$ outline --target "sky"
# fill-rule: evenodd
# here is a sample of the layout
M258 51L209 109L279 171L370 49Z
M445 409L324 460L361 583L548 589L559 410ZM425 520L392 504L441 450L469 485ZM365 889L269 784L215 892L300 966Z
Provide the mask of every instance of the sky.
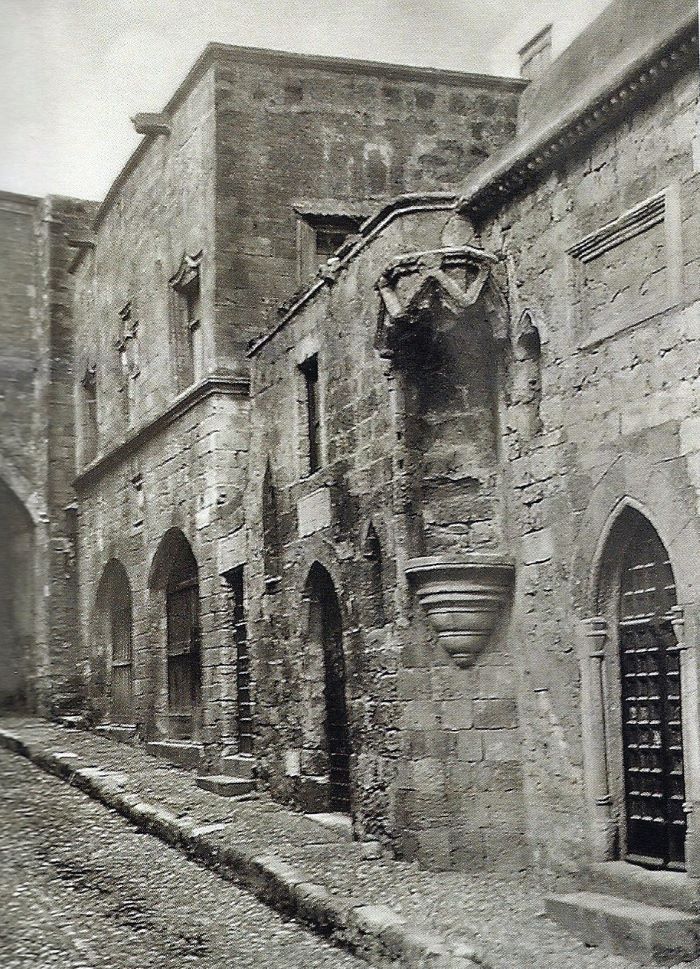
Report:
M555 56L610 0L0 0L0 90L4 91L0 104L0 189L33 195L60 194L100 200L139 141L129 120L136 112L160 110L209 41L512 76L518 76L518 49L545 24L552 22Z

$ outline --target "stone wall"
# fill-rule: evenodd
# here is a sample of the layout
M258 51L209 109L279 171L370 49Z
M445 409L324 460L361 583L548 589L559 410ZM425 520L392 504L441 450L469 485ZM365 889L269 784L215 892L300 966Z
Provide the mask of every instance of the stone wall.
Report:
M254 355L251 471L248 501L249 549L260 548L264 538L259 525L263 475L269 458L276 495L279 581L266 583L261 560L251 560L249 624L257 663L257 719L262 777L276 795L323 807L318 776L324 765L323 704L319 691L319 661L308 638L304 585L312 563L319 562L333 578L343 614L352 746L353 810L359 831L392 840L402 853L442 867L523 863L524 828L515 659L504 627L472 669L457 670L435 641L419 605L411 599L403 571L407 557L447 547L435 515L416 528L415 511L454 509L453 540L457 549L484 526L477 505L493 498L496 459L491 416L480 439L478 417L483 388L454 357L456 380L446 398L433 381L413 387L425 419L434 422L436 443L450 466L427 474L425 455L418 456L419 483L429 482L434 490L424 503L403 479L417 441L403 436L421 416L404 411L408 393L396 393L401 376L375 348L381 302L373 285L388 262L401 252L440 248L447 220L452 243L462 228L447 210L394 221L343 268L333 286L325 289ZM308 477L304 449L304 396L298 364L315 352L318 358L325 459L322 469ZM478 441L482 460L490 452L491 472L465 489L454 465L466 460ZM448 423L446 438L440 438L443 409L456 395L468 411L471 400L476 404L464 435ZM476 544L499 548L499 538L485 530ZM378 538L379 556L366 546L370 524ZM472 495L470 510L454 506L459 493ZM455 321L446 309L440 317L448 331ZM383 609L376 610L378 584Z
M265 538L259 523L265 466L276 491L277 579L266 582L263 558L251 563L250 625L257 657L257 711L263 778L277 796L322 800L323 708L309 703L318 667L306 625L305 580L315 560L332 576L343 612L353 755L354 810L360 830L392 838L400 851L437 865L520 864L527 858L566 869L591 856L590 819L599 807L584 771L581 676L576 625L599 609L595 588L596 563L611 521L626 503L645 511L669 551L690 637L697 637L697 600L698 484L697 179L692 160L698 73L674 73L618 123L571 149L560 163L475 225L453 211L398 217L342 263L330 282L297 308L253 352L252 468L248 498L249 548L260 548ZM491 448L479 427L466 426L463 444L451 417L469 408L476 387L450 363L418 396L401 388L394 355L382 360L375 342L381 303L375 284L400 254L470 244L496 254L508 308L506 333L492 347L497 443ZM402 574L407 557L425 551L470 551L480 546L505 552L516 566L515 594L490 642L470 669L458 669L439 646ZM416 503L424 513L431 500L405 480L413 474L424 484L436 446L440 449L442 497L432 508L452 509L452 540L416 547ZM305 395L300 363L318 353L324 466L310 477L305 462ZM495 480L474 474L500 529L478 536L474 487L449 482L460 461L483 472L484 464L469 451L480 441L481 454L490 454ZM478 331L479 317L453 311L436 287L411 312L440 332ZM378 623L363 550L370 520L381 544L384 615ZM620 817L620 749L612 697L606 740L612 765L610 823ZM416 405L433 430L401 438ZM610 647L606 659L608 682L615 691L617 655ZM451 369L449 393L436 389Z
M98 210L93 249L87 249L76 270L76 407L79 430L78 464L80 468L124 439L138 427L157 417L190 382L184 376L182 349L188 338L186 323L177 312L171 281L181 267L183 257L201 254L201 329L204 373L215 371L213 332L215 276L214 226L214 83L211 69L193 85L171 113L171 134L147 137L126 169L113 193ZM92 450L86 448L86 406L83 382L90 368L95 369L98 439Z
M148 134L107 195L76 267L75 399L78 430L78 471L82 669L94 715L112 719L111 650L103 604L111 577L123 567L131 587L135 712L138 726L147 737L168 735L164 596L147 580L164 536L177 527L190 544L199 567L203 694L197 740L235 743L231 698L235 679L230 591L221 575L247 561L241 497L246 476L249 426L244 384L230 376L246 374L245 346L279 301L296 287L297 232L295 200L353 214L377 196L421 184L421 179L453 180L512 135L521 82L210 46L164 111L169 133ZM202 345L199 373L182 364L188 352L187 324L178 316L176 279L198 265L201 292L198 324ZM409 137L405 123L416 109L420 120Z
M8 544L3 597L4 646L13 657L7 664L9 677L16 685L8 696L45 709L50 702L57 707L72 703L75 659L75 578L71 504L74 467L74 434L72 404L72 291L67 269L72 253L67 241L84 227L93 210L91 203L61 198L39 199L2 192L0 199L1 290L0 325L2 340L0 415L3 429L0 468L4 528Z
M165 622L165 592L155 571L159 548L169 555L166 543L176 531L188 541L198 565L201 639L202 693L201 718L195 731L197 740L207 743L235 741L234 681L235 667L231 606L221 574L245 560L245 549L241 543L243 471L247 463L247 412L246 387L219 385L194 395L191 402L180 409L176 422L165 421L146 439L80 483L80 604L84 650L82 674L88 686L89 705L101 720L120 722L112 715L111 642L103 633L98 590L107 565L115 560L123 566L130 586L132 617L134 722L141 737L152 739L169 736Z
M509 542L520 564L513 620L517 635L520 676L519 707L530 834L535 855L563 865L584 849L588 831L583 832L580 674L575 645L575 620L596 614L595 553L622 502L638 503L664 540L674 565L679 598L693 616L697 594L697 568L683 548L698 531L697 505L699 432L697 264L700 252L697 224L698 181L691 159L698 92L697 74L691 71L670 83L616 127L570 154L561 168L507 205L481 233L485 245L501 250L511 267L511 318L517 323L527 310L541 341L541 430L529 440L508 413L503 440L507 461ZM612 708L617 681L617 655L606 656ZM621 775L619 740L609 736L611 770ZM613 818L623 812L618 783Z
M273 319L277 306L290 297L302 282L297 273L298 210L322 215L371 213L379 201L404 192L444 189L512 138L522 82L478 75L220 47L216 81L217 153L217 245L218 249L217 308L220 359L233 367L241 366L241 349Z

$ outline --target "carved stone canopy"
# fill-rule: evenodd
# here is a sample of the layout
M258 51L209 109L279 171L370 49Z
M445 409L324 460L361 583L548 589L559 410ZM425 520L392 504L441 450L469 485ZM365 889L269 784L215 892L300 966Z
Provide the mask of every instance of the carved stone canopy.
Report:
M183 254L178 270L170 279L170 284L173 289L180 290L184 289L199 276L203 253L201 249L199 252L193 255Z
M375 285L380 297L380 306L375 345L382 355L391 356L399 343L409 333L411 322L431 307L436 298L453 313L458 314L476 304L482 296L494 269L499 261L496 255L472 246L459 246L406 254L393 261L383 272Z

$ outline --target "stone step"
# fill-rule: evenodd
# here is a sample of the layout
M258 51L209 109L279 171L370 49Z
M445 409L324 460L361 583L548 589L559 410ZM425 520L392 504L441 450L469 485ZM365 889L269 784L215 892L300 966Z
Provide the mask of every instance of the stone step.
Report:
M675 909L648 904L615 896L583 891L564 895L549 896L546 901L547 915L588 945L601 947L640 962L655 961L668 964L695 959L700 953L700 922L694 914Z
M349 841L353 841L353 835L352 820L350 815L333 812L323 812L319 813L306 813L305 817L326 828L333 831L342 840Z
M185 741L164 741L151 741L146 744L147 752L174 765L189 769L199 769L203 751L202 745L193 742Z
M222 775L206 775L197 777L196 784L200 789L225 797L234 797L247 794L254 790L255 784L253 780L232 777L224 774Z
M577 880L579 889L622 897L653 905L680 909L690 912L700 912L700 887L695 879L691 879L683 872L647 869L622 861L613 861L591 864L585 867Z
M134 740L136 733L136 725L101 724L95 727L94 731L97 735L120 742L129 743Z
M220 758L219 767L221 774L243 779L250 780L254 779L256 775L257 763L253 756L247 755L233 754L235 755L225 755Z

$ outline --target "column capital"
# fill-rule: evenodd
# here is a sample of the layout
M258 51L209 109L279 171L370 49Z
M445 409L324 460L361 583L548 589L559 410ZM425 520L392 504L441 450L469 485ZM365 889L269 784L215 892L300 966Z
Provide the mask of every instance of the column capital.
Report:
M609 628L607 620L603 617L599 616L595 616L580 621L581 632L591 652L592 657L602 658L605 644L608 636Z
M687 648L684 641L685 627L685 615L683 606L679 605L675 605L669 610L668 617L671 623L679 648Z

